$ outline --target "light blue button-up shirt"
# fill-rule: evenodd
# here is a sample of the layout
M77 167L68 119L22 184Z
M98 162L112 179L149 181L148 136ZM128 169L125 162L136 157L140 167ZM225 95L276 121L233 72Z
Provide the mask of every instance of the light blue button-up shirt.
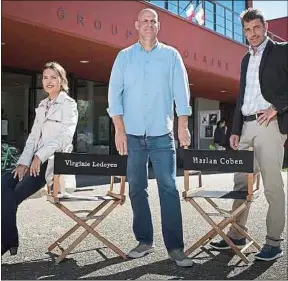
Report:
M168 133L173 130L174 111L174 101L175 103L177 116L191 115L191 108L189 103L190 95L189 85L187 73L181 57L178 51L174 48L161 43L157 42L151 51L146 51L139 42L119 52L113 66L110 78L108 96L109 107L107 110L111 118L122 114L126 133L134 135L160 136Z

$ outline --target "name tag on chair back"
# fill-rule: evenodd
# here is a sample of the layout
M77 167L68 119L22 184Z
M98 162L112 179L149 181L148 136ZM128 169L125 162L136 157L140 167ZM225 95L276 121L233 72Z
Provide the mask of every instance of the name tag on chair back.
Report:
M254 152L246 150L232 151L200 150L196 150L184 149L184 170L191 170L210 171L226 173L236 172L253 173L253 166Z
M84 175L96 175L109 176L113 175L122 176L126 176L127 156L113 155L98 155L94 154L64 153L56 152L54 160L54 174L57 175L63 174Z

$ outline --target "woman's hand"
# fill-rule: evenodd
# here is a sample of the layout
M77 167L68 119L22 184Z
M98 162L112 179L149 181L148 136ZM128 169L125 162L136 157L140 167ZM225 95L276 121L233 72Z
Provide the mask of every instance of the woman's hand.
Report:
M25 165L21 165L21 164L17 166L16 169L15 169L11 172L14 173L14 178L16 178L18 176L19 181L23 181L22 180L27 172L29 168L29 167Z
M30 176L35 176L33 177L39 176L40 170L41 161L38 156L34 156L34 158L30 167Z

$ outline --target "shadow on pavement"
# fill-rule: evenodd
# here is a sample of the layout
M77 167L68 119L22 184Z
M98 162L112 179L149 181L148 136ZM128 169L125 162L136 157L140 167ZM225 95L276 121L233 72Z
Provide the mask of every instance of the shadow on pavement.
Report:
M198 255L192 257L195 262L192 268L181 268L175 265L173 261L167 259L125 270L125 264L123 267L123 271L107 275L98 276L97 271L113 265L124 263L130 259L124 260L119 257L104 260L96 263L83 266L79 266L73 258L68 259L64 261L59 265L55 265L54 258L41 259L32 261L14 264L2 264L2 280L14 279L18 280L31 279L47 280L56 279L61 280L65 279L104 280L122 280L143 278L148 279L148 275L152 275L157 276L161 275L167 278L171 277L170 280L187 280L191 279L198 280L204 279L209 280L218 280L222 279L231 280L252 280L257 278L270 268L274 262L254 262L248 265L230 262L235 255L231 252L214 255L212 252L205 250L209 257L197 257ZM202 258L208 261L201 263ZM230 276L232 271L236 271Z
M72 254L72 258L66 259L61 263L57 266L55 263L54 257L50 258L44 259L33 260L21 263L9 264L2 264L1 269L1 280L56 280L69 280L78 279L86 275L110 266L114 265L128 261L123 259L119 257L103 260L94 264L90 264L86 266L79 266L73 258Z
M175 263L169 259L164 260L130 269L126 271L119 272L115 274L99 276L93 276L93 280L111 280L144 279L149 279L144 276L151 275L157 276L161 275L172 280L238 280L251 280L255 279L261 275L273 265L273 262L255 262L248 266L241 263L241 265L234 264L228 265L228 264L234 256L232 252L231 254L221 254L221 256L215 256L206 262L202 263L198 263L199 259L193 258L195 264L190 268L181 268L175 265ZM237 269L242 272L231 277L228 276L232 271ZM89 278L80 278L83 279L89 280ZM173 278L169 278L170 275Z

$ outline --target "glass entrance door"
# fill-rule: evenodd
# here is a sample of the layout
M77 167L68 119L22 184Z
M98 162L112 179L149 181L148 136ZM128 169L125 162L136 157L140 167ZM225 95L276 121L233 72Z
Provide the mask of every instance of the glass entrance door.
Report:
M111 154L111 120L106 110L108 106L108 85L103 83L99 83L92 81L77 79L76 85L77 101L79 116L76 137L77 140L76 145L76 151L82 153Z
M5 129L1 133L1 137L2 141L8 142L20 149L23 149L27 138L29 133L29 123L28 119L29 105L29 89L31 86L32 76L28 75L10 72L3 71L1 77L2 75L1 100L1 119L4 120L5 125Z

